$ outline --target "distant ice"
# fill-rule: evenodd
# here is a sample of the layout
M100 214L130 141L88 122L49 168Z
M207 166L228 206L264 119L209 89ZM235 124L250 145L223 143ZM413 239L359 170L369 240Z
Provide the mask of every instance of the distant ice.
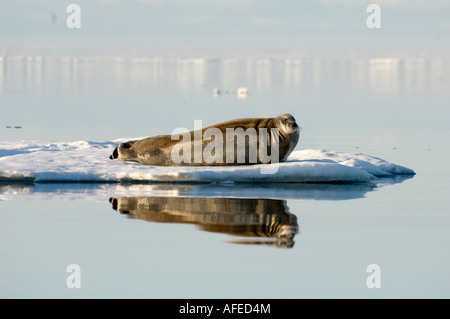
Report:
M399 175L414 174L414 170L388 162L382 159L362 154L354 154L332 151L309 149L294 151L286 162L281 163L276 174L260 174L260 165L237 166L231 167L169 167L147 166L136 163L115 161L110 160L109 156L117 144L128 139L120 139L112 141L96 142L85 141L65 142L0 142L0 181L15 182L100 182L146 182L245 183L275 183L290 182L294 183L309 182L369 182L379 177L394 177Z

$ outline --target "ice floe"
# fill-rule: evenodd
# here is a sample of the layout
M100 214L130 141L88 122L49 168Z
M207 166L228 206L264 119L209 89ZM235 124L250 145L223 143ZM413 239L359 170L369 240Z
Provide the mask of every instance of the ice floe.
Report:
M97 142L85 141L63 142L0 142L0 181L7 182L100 182L155 182L238 183L306 183L325 182L338 183L369 182L379 177L390 177L415 174L413 170L369 155L312 149L297 150L292 153L286 162L280 163L278 169L275 174L261 174L261 165L254 165L219 167L169 167L147 166L130 162L113 161L108 158L116 144L129 139L118 139L113 141Z

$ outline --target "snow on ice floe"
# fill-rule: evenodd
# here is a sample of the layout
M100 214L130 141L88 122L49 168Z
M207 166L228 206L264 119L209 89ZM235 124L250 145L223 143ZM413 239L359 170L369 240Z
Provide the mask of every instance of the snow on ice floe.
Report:
M324 182L369 182L379 177L393 177L399 175L414 174L414 170L388 162L382 159L362 154L354 154L332 151L309 149L294 151L286 162L280 163L277 172L273 174L261 174L261 165L254 165L223 167L169 167L147 166L136 163L109 160L109 156L118 143L130 139L118 139L113 141L99 142L82 141L68 142L0 142L0 181L15 182L25 181L42 182L184 182L211 183L225 183L230 182L239 183Z

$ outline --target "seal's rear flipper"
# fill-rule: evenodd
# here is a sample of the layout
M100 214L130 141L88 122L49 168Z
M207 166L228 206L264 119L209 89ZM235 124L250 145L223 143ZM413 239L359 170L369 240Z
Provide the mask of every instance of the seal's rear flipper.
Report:
M120 148L121 160L124 160L125 158L128 160L132 159L132 157L130 157L130 153L134 153L135 152L131 149L132 147L138 140L133 140L131 141L125 142L120 144L119 146L115 148L112 154L109 158L112 159L110 160L117 159L119 156L119 150Z
M130 149L137 141L138 140L134 140L126 142L120 144L120 147L123 149Z
M112 160L118 158L118 147L116 147L113 152L112 155L111 154L109 158Z
M117 210L118 206L118 200L115 198L111 197L110 199L109 197L109 201L112 205L112 208L115 210Z

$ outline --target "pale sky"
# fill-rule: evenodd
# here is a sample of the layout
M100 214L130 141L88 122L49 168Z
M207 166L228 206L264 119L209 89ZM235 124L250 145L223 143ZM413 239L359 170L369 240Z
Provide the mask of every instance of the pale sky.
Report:
M1 0L0 5L0 54L44 54L48 53L69 54L75 53L104 54L111 52L115 54L130 54L203 53L216 55L234 53L325 51L329 52L361 50L371 51L376 50L450 50L450 0L385 0L373 1L379 4L381 9L381 29L369 29L365 21L370 14L365 10L372 1L351 0L284 1L254 0L232 0L222 1L200 0L90 0ZM66 7L71 3L77 3L81 9L81 29L69 29L66 25L67 14Z

